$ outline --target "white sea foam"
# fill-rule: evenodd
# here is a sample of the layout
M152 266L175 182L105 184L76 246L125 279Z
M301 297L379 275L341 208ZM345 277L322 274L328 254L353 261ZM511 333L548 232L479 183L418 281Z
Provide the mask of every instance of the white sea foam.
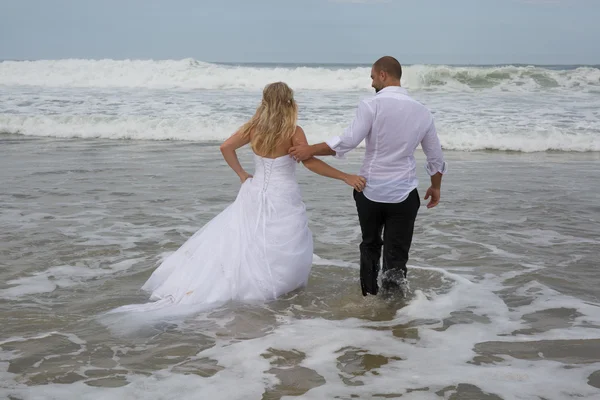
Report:
M418 290L409 305L400 309L392 321L371 322L357 319L329 320L320 318L300 319L279 315L277 324L268 335L240 341L217 335L215 345L200 352L193 358L215 360L222 369L212 376L204 378L194 374L184 375L167 368L154 372L149 376L130 374L126 376L129 385L110 389L91 386L81 382L68 385L56 384L29 387L17 382L14 374L0 368L1 392L26 399L43 398L54 399L74 396L84 399L99 399L109 395L120 398L196 398L235 399L260 398L268 387L275 387L280 381L271 363L275 359L267 356L273 349L294 352L301 355L295 364L282 369L302 367L313 371L325 380L325 384L313 388L302 396L308 399L367 397L400 395L409 399L428 399L437 398L433 393L443 391L446 399L457 390L457 383L477 386L485 393L491 393L507 399L523 399L572 397L593 399L600 391L587 383L588 377L600 368L600 363L570 364L568 369L560 360L547 359L543 353L538 354L539 359L517 358L507 354L496 354L497 359L484 365L472 362L478 354L475 348L477 343L494 342L535 343L540 340L568 339L573 340L598 339L597 330L578 326L551 329L543 333L515 334L519 329L528 327L523 315L556 307L572 307L583 315L573 324L600 324L600 309L535 283L522 293L535 300L527 306L509 308L495 292L503 286L503 276L488 275L485 279L475 282L440 269L428 268L452 285L450 292L426 294ZM385 356L388 362L357 374L352 371L365 366L361 362L347 370L343 356L355 357L364 355ZM418 331L418 338L398 338L384 327L402 329L404 323ZM459 312L473 318L470 322L445 325L444 321ZM2 361L7 362L16 358L12 352L1 352ZM32 338L11 338L0 342L26 341ZM82 341L68 337L74 343L83 345ZM533 285L538 291L531 293Z
M283 80L297 90L307 89L341 91L370 89L370 67L287 66L283 67L236 66L213 64L190 59L176 60L106 60L65 59L67 60L5 61L0 63L0 85L23 85L57 87L105 87L150 88L227 89L260 90L268 82ZM560 71L532 66L468 67L416 65L404 67L403 84L410 88L445 87L450 90L457 90L497 87L507 90L521 91L536 88L566 88L574 90L586 90L592 87L600 88L600 69L588 67Z
M7 132L33 136L72 138L130 139L141 140L178 140L202 142L226 140L244 121L240 118L217 116L213 119L204 117L183 117L179 118L132 116L121 116L117 117L96 115L75 117L42 115L36 116L20 116L0 113L0 130ZM600 151L600 135L595 133L595 128L589 131L573 132L569 128L563 129L550 126L543 126L533 131L528 128L515 128L510 132L506 132L506 127L482 126L483 122L456 125L440 123L438 129L443 149L462 151L491 150L503 150L524 152L557 151L568 151L577 152ZM300 121L311 143L323 141L335 134L341 134L346 124L332 120L327 124L316 124L309 121Z
M205 63L191 60L139 61L91 60L60 60L56 61L0 62L0 112L0 132L49 137L156 140L223 141L251 116L260 97L260 91L267 82L286 80L296 91L296 97L300 105L299 120L311 142L322 141L343 131L350 122L360 99L372 95L368 68L229 66ZM419 101L423 102L433 111L443 147L448 150L469 151L487 149L533 152L554 150L579 152L600 151L600 101L596 92L600 92L600 69L589 67L555 70L538 67L478 67L406 66L403 83Z
M90 268L86 266L73 266L67 265L57 266L22 277L10 280L5 283L10 287L0 290L0 298L9 299L14 299L33 294L46 293L52 292L58 288L72 287L98 277L117 273L126 270L132 266L138 260L127 260L113 264L108 268Z

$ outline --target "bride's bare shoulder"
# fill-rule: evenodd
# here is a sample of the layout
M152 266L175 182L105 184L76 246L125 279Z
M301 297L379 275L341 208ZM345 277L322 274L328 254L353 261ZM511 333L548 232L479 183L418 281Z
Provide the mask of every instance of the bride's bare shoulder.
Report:
M307 141L305 133L302 127L301 126L297 126L294 134L292 138L292 146L295 146L299 144L307 144Z

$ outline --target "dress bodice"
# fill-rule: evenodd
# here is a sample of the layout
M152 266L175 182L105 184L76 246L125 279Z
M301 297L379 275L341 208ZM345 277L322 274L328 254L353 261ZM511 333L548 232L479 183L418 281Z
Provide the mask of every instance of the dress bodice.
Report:
M259 156L255 154L254 156L255 164L255 171L253 177L253 186L262 186L263 191L269 191L274 187L282 189L291 185L297 185L296 176L296 162L291 156L287 155L275 158L268 158Z

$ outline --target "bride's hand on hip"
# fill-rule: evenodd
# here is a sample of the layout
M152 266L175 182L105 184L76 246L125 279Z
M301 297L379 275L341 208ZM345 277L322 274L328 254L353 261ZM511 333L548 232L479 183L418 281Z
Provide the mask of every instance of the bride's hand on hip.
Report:
M366 180L364 177L356 175L346 175L343 180L345 183L354 188L354 189L359 192L363 192L362 191L366 185Z
M240 176L240 180L242 184L248 179L253 177L253 176L245 172L241 175Z

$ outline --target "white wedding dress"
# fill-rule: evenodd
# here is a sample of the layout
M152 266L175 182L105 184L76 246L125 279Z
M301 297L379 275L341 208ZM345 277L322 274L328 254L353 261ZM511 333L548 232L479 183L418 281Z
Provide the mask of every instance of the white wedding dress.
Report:
M223 303L231 300L245 302L272 300L295 289L305 286L311 270L313 257L313 240L296 176L296 162L288 155L272 159L254 155L255 165L254 177L246 180L242 185L235 201L187 240L179 249L166 258L141 288L151 293L151 303L125 306L112 311L145 310L172 304L194 305Z

